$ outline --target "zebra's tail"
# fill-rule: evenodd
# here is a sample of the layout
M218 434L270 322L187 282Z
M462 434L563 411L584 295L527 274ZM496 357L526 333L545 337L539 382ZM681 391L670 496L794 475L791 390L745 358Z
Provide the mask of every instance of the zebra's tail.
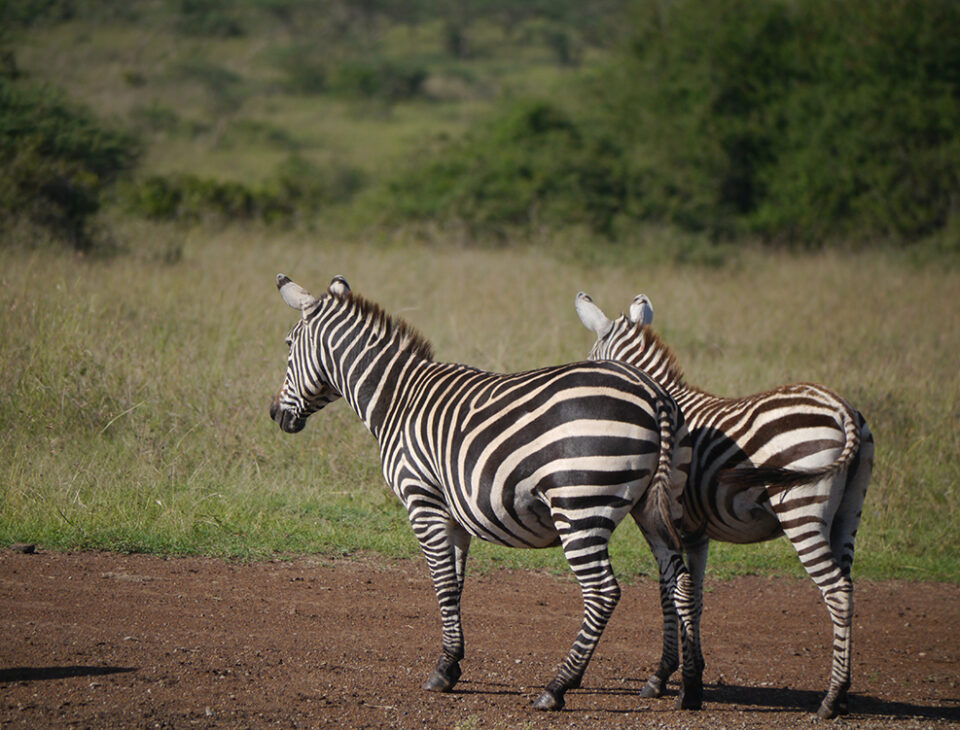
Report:
M841 415L844 434L844 446L837 460L823 467L815 469L800 469L771 466L740 466L718 472L717 483L722 486L733 484L744 487L767 486L782 490L809 483L834 475L847 468L857 455L860 447L861 433L861 424L852 408L845 403Z
M682 549L682 543L671 514L671 499L670 490L672 478L673 461L677 435L674 427L680 410L666 402L661 401L658 406L658 418L660 441L660 448L657 467L650 484L650 497L655 500L655 504L664 527L663 537L675 547L678 551Z

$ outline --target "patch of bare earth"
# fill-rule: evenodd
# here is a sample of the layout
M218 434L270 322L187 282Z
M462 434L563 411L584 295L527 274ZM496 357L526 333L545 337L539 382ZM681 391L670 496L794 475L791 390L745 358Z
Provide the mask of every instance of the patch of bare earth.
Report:
M660 656L660 616L656 584L648 580L628 586L585 677L583 688L567 694L567 708L559 713L539 713L529 707L567 652L581 620L580 592L575 582L537 573L505 572L468 576L463 605L467 650L461 681L451 694L436 695L419 690L439 654L439 615L425 565L419 562L301 558L288 562L239 564L209 559L176 559L96 553L65 554L0 552L0 727L211 727L593 728L606 727L734 728L831 726L813 716L829 674L830 624L818 593L810 581L753 577L708 582L703 627L706 660L704 709L696 712L674 710L675 684L664 698L643 701L636 695ZM832 722L835 727L920 728L960 725L960 585L858 581L855 594L854 679L850 716Z

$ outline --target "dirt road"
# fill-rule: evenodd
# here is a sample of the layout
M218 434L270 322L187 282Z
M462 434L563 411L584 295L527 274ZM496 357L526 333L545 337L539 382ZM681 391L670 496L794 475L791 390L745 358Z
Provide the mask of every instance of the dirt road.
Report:
M624 594L580 689L568 693L565 711L544 714L528 707L568 650L582 617L579 589L572 580L521 571L468 576L463 605L467 650L462 679L452 694L436 695L419 690L439 651L439 617L425 565L420 562L300 558L289 562L238 564L209 559L175 559L95 553L0 553L0 724L3 728L212 727L590 728L651 727L691 728L830 727L921 728L960 725L960 585L858 581L855 594L854 681L850 715L829 725L812 717L828 680L830 625L814 585L806 580L748 577L708 584L703 625L707 684L704 709L698 713L674 711L673 696L643 701L635 695L660 655L660 620L656 585L649 580L624 587Z

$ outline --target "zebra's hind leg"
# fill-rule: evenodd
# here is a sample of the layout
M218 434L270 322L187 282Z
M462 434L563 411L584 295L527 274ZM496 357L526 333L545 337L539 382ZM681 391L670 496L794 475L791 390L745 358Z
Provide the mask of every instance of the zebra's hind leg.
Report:
M818 716L827 720L847 712L847 696L850 684L851 630L853 606L852 591L852 582L846 577L841 577L835 585L825 590L821 587L822 593L833 623L833 658L830 683L826 694L817 711Z
M805 569L818 587L831 618L833 629L833 655L830 682L827 693L816 713L820 718L832 718L843 711L850 682L852 603L852 582L842 569L831 547L826 518L818 518L816 529L810 530L810 520L796 519L783 530L796 550Z
M662 653L659 666L649 678L639 694L643 698L652 698L662 696L667 680L679 666L679 648L678 641L679 629L678 616L668 576L661 571L659 584L661 606L664 620ZM694 597L692 617L694 621L694 626L699 627L700 617L702 613L702 589L709 543L708 538L701 538L694 542L685 544ZM689 637L694 655L694 661L702 673L704 663L700 642ZM669 569L669 561L665 563Z
M460 612L460 603L465 573L465 565L471 536L455 523L443 524L429 523L413 525L428 564L440 608L442 627L442 651L436 667L423 685L424 690L439 692L448 692L455 686L461 675L460 661L464 655L464 644Z
M862 513L862 508L872 471L874 456L874 441L868 427L863 423L861 430L861 443L859 451L849 470L842 499L831 526L830 535L831 551L850 587L845 596L841 590L834 598L824 597L834 623L834 661L831 673L831 684L818 712L819 716L826 718L847 714L851 670L850 659L852 652L853 583L850 579L850 572L854 556L854 544ZM840 637L842 650L838 658L837 645L838 633L835 614L839 615L847 630ZM836 608L831 606L831 602L837 604Z
M663 619L663 639L660 663L654 673L650 676L639 694L641 698L654 698L662 696L667 681L670 676L679 666L679 648L678 641L679 631L678 618L673 598L673 590L661 572L659 584L660 597Z
M580 687L583 675L608 621L620 599L621 592L609 561L607 545L609 538L609 532L599 535L595 532L590 534L561 535L565 555L581 587L584 606L584 618L576 640L555 677L532 705L537 710L560 710L565 706L565 691Z
M676 703L677 709L701 710L703 693L702 677L704 664L700 647L699 624L699 613L700 599L694 581L678 553L662 544L655 538L649 540L660 569L660 573L672 596L681 631L682 662L681 683Z

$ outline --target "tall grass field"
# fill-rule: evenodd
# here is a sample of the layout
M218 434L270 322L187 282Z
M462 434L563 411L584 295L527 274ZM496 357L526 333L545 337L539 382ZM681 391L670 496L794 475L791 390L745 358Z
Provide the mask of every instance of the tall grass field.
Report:
M0 250L0 545L29 541L53 549L98 549L263 558L316 552L343 555L365 550L403 558L419 554L404 511L382 480L375 441L342 400L313 416L302 434L284 435L268 417L268 402L281 383L286 362L285 334L296 316L277 295L273 276L280 271L317 292L342 273L356 290L417 327L432 341L439 360L463 362L495 371L514 371L584 358L593 342L572 308L576 291L588 291L609 313L620 312L639 291L652 297L657 329L676 350L690 382L720 394L740 395L796 380L817 380L843 393L864 413L877 439L877 459L857 543L855 576L955 580L960 573L960 374L960 271L904 266L900 259L869 253L785 255L750 251L721 268L694 268L625 258L560 255L543 245L527 244L501 249L443 247L410 241L345 240L331 235L231 228L221 232L129 223L123 234L145 242L136 254L101 260L46 248ZM785 539L755 546L712 545L711 572L722 575L761 571L800 573L799 563ZM521 551L475 544L471 569L505 566L565 571L560 551ZM656 570L638 530L626 523L614 535L614 563L624 578ZM183 250L177 264L158 263L172 246Z

